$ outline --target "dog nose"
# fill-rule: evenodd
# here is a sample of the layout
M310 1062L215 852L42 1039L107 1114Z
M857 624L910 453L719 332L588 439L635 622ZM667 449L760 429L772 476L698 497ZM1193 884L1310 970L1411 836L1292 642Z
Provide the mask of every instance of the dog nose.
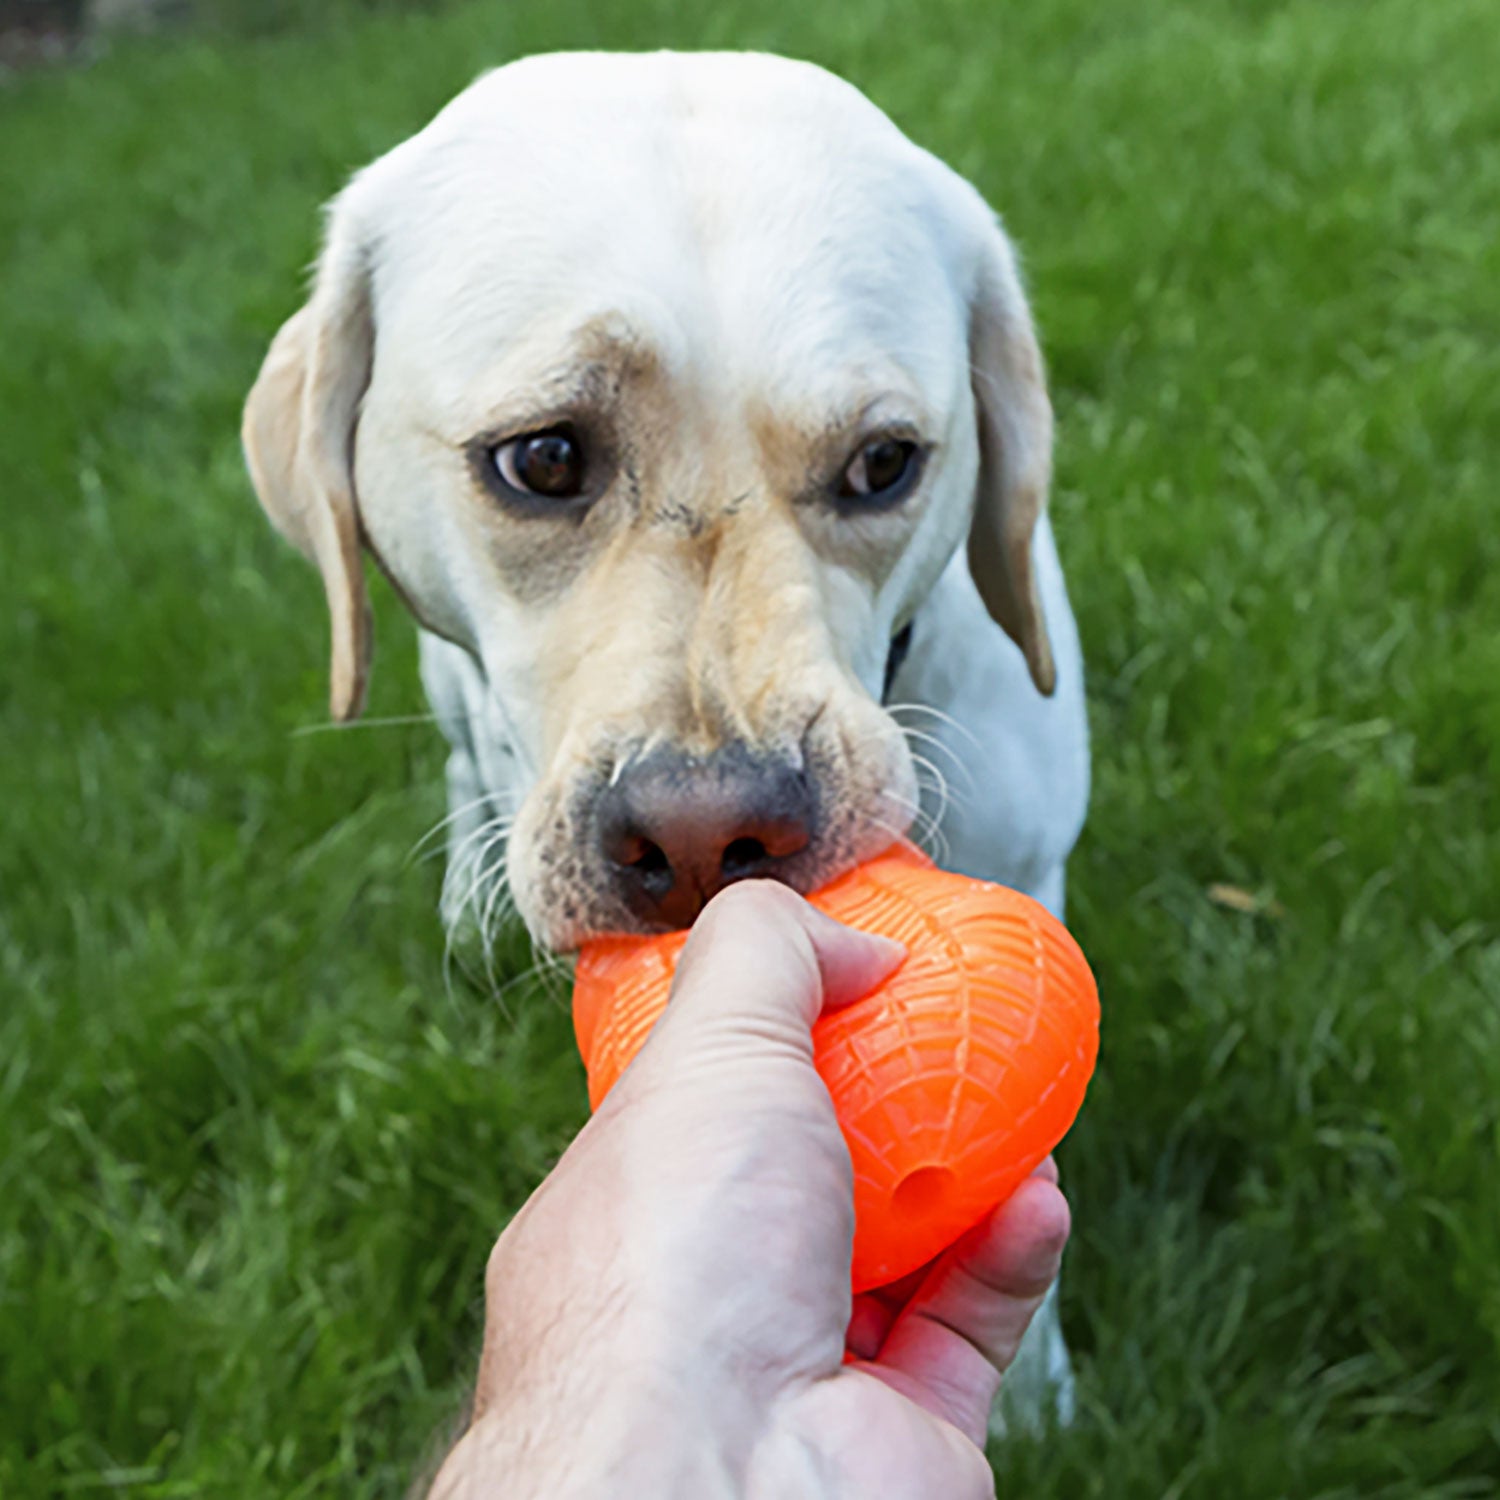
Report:
M809 844L815 802L806 773L777 758L759 755L741 747L731 747L700 759L675 751L658 750L625 768L604 793L597 809L601 851L625 905L642 920L671 927L688 927L711 896L734 881L755 877L778 878L788 861Z

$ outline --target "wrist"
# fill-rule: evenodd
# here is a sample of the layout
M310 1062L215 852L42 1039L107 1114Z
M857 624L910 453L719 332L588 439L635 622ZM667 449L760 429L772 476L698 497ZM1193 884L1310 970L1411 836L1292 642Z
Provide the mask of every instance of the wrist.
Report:
M650 1495L655 1500L727 1500L741 1493L733 1444L726 1445L718 1414L665 1388L657 1375L617 1365L586 1399L576 1392L564 1397L548 1382L532 1387L525 1398L494 1402L473 1422L450 1453L428 1493L430 1500L471 1500L503 1494L507 1500L616 1500L623 1495Z

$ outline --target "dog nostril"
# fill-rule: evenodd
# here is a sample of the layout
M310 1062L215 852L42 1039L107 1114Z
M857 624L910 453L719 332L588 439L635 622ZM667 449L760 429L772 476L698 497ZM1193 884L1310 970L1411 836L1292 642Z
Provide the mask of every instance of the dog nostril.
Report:
M686 928L713 894L732 882L763 876L785 879L796 870L789 862L811 843L815 804L805 772L741 748L731 747L703 760L661 750L635 762L604 789L596 808L598 846L613 893L631 914L652 923Z
M674 880L671 864L664 850L652 840L636 835L626 839L616 854L616 863L634 872L646 892L654 899L661 899L670 890Z
M752 874L763 868L769 857L766 847L760 839L751 837L734 838L725 848L721 858L721 869L725 880L736 880Z
M663 850L654 842L643 839L641 853L627 862L645 874L670 873L670 864Z

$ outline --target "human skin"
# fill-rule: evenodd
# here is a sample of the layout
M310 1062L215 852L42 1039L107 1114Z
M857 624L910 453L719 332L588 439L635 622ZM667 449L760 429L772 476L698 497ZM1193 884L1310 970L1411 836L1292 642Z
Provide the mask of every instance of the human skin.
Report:
M754 881L729 888L705 909L682 956L671 1002L644 1049L497 1243L487 1266L485 1335L470 1425L439 1471L431 1497L738 1497L808 1500L993 1496L993 1478L981 1448L1000 1379L1058 1270L1070 1220L1050 1160L1004 1205L924 1271L893 1290L851 1298L852 1168L828 1095L814 1067L810 1028L821 1011L859 998L901 960L898 945L839 926L782 885Z

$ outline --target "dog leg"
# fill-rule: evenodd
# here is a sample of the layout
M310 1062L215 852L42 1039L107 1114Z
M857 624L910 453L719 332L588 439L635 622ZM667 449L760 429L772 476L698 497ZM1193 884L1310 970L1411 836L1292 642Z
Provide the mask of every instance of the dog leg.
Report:
M1004 1376L1000 1393L991 1414L989 1430L992 1440L1002 1440L1009 1432L1023 1432L1033 1436L1046 1430L1049 1419L1064 1427L1072 1422L1076 1405L1074 1374L1060 1324L1059 1283L1054 1283L1023 1339L1015 1361Z
M1078 639L1056 554L1044 522L1037 550L1038 574L1058 665L1058 689L1051 699L1037 694L1019 651L983 611L961 550L915 618L910 651L892 686L897 719L912 729L914 746L931 763L922 801L929 827L937 825L932 851L949 868L1023 890L1063 920L1066 894L1066 861L1081 827L1088 799L1088 736ZM992 1437L1071 1421L1076 1403L1073 1373L1060 1325L1058 1288L1054 1286L1034 1320L1005 1379L991 1422Z

